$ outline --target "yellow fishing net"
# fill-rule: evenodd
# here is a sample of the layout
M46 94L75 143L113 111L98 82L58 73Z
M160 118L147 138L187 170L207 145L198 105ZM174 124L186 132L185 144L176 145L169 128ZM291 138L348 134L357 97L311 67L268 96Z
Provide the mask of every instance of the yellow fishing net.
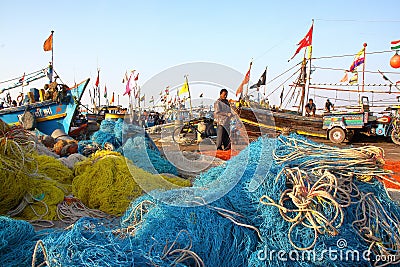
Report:
M170 189L174 187L190 186L190 181L177 177L154 175L134 166L132 162L116 152L106 151L98 151L86 160L76 164L74 169L75 177L73 181L72 188L73 194L83 202L88 207L94 209L98 209L113 215L120 215L124 213L131 201L144 193L143 187L146 191L156 189Z

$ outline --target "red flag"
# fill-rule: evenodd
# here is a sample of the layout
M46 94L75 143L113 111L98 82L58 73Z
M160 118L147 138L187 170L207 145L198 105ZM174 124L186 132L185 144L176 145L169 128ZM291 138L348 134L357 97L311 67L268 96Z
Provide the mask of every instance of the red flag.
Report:
M104 98L107 98L107 89L105 84L104 91Z
M99 69L98 72L97 78L95 84L96 87L100 86L99 85Z
M25 79L25 72L23 75L19 80L20 83L23 83Z
M243 86L249 82L250 78L250 74L252 63L251 61L249 69L245 76L245 77L239 86L236 92L236 96L237 96L243 92Z
M45 51L51 51L53 47L53 31L50 36L46 39L43 45L44 52Z
M139 73L137 73L136 77L135 75L134 81L137 81L139 76Z
M312 40L313 28L313 24L310 29L306 35L297 45L299 46L296 51L295 53L290 60L294 58L300 51L302 48L307 47L311 45L312 45Z

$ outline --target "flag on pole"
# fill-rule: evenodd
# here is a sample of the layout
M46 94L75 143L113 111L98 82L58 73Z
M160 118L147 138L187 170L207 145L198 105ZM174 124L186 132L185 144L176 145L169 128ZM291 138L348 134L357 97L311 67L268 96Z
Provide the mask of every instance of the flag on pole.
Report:
M140 101L144 101L145 99L145 95L143 95L140 99Z
M104 91L104 98L107 98L107 89L105 84Z
M353 76L350 78L349 83L350 84L352 85L357 84L358 80L358 73L359 72L355 71Z
M99 71L100 71L98 68L98 72L95 84L96 88L97 87L99 86Z
M391 41L391 50L400 50L400 40L396 40L398 41Z
M250 74L252 63L253 62L250 62L250 66L249 69L240 85L239 86L236 92L236 96L237 96L243 92L243 89L244 85L248 83L250 79Z
M116 93L113 92L111 100L110 99L110 104L113 104L115 100L114 98L114 94Z
M131 91L130 84L130 80L132 76L133 73L131 73L127 81L126 85L126 89L123 95L129 94L128 95L130 96Z
M254 84L250 87L251 89L255 88L259 88L262 85L266 85L266 71L265 69L263 73L256 84Z
M152 96L149 102L150 103L154 103L154 96Z
M45 41L43 45L44 52L45 51L51 51L53 47L53 31L50 35Z
M127 71L126 71L124 76L122 82L123 83L127 82L128 78Z
M138 72L134 79L134 81L137 81L139 77L139 73Z
M365 47L363 47L355 56L353 62L350 67L349 70L349 72L353 72L358 66L364 63L365 59L364 55Z
M347 82L348 80L348 73L346 70L344 77L339 81L341 82L344 83L342 82Z
M201 93L199 97L202 98L203 97L203 93Z
M25 71L24 73L20 79L19 80L20 83L23 83L25 79Z
M290 59L289 61L293 59L300 51L301 49L312 45L312 41L313 27L313 23L312 25L308 32L302 40L297 44L298 46L298 47L294 54Z
M183 85L179 91L178 95L181 95L185 93L189 93L189 88L187 76L185 77L185 81Z
M165 90L166 95L169 95L169 86L167 86Z

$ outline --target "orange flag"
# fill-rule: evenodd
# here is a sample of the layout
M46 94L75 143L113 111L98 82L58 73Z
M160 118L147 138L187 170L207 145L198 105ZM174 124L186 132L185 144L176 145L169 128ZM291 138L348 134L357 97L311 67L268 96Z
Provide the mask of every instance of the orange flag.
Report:
M114 102L114 93L113 91L112 97L110 103L111 104L115 103Z
M53 47L53 31L50 35L45 41L43 45L44 52L45 51L51 51Z
M348 74L346 71L344 77L339 81L341 82L347 82L348 80Z

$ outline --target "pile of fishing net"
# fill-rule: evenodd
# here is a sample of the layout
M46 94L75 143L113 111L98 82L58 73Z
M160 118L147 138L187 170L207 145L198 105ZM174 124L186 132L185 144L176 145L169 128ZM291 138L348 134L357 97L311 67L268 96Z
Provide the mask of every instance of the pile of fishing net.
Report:
M118 152L102 150L98 151L82 162L75 163L74 172L75 176L72 185L72 191L73 195L82 201L88 207L94 209L98 209L109 214L116 215L121 215L127 208L130 202L140 196L145 192L157 189L167 189L176 188L184 186L190 186L190 181L174 176L152 174L135 165L128 159L123 156Z
M137 166L153 174L160 173L169 173L174 175L178 175L176 167L163 157L161 155L157 147L144 129L136 125L128 123L121 119L116 121L106 119L101 122L100 129L92 135L91 140L81 141L79 143L78 152L87 156L99 150L103 149L120 152L123 155L129 159Z
M166 191L152 191L132 202L119 223L95 219L82 219L67 231L52 233L42 240L49 261L62 265L101 265L114 264L125 266L151 264L161 266L258 266L371 266L378 256L399 255L399 228L400 208L388 198L382 185L376 178L387 179L387 173L378 167L381 162L381 150L374 147L339 149L314 143L300 136L293 135L276 139L261 138L251 144L243 151L224 165L213 168L197 177L192 188L183 188ZM370 252L370 261L362 256L365 250Z
M36 242L42 237L35 232L33 226L27 222L22 220L14 220L10 218L4 216L0 216L0 266L31 266L32 258ZM39 261L43 261L43 257L41 255L37 255Z
M44 219L51 220L57 218L56 210L57 204L63 200L64 196L70 189L70 185L72 181L72 171L67 168L56 159L52 157L37 154L35 150L35 143L28 132L19 127L8 127L0 119L0 182L2 185L0 192L0 214L14 216L29 220L37 220Z

